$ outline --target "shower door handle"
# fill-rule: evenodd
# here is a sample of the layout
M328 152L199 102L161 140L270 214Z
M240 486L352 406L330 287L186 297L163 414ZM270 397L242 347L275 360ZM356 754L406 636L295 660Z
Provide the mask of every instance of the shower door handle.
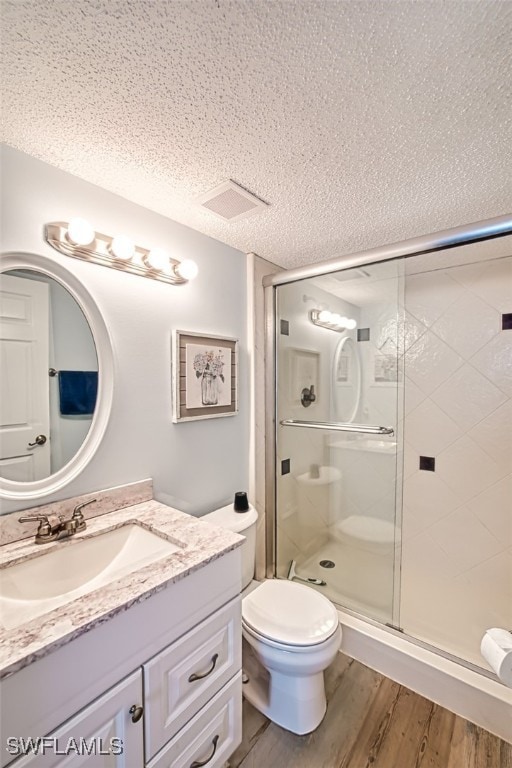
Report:
M280 425L285 426L311 428L316 429L347 432L361 434L384 435L393 435L395 430L391 427L387 427L370 425L335 422L324 422L308 421L293 419L280 420Z

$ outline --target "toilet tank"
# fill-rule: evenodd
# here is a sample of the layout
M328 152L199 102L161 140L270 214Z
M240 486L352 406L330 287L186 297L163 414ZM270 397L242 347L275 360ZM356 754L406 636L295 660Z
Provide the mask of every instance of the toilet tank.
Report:
M258 517L257 512L251 504L246 512L238 512L234 510L234 504L229 504L210 513L203 516L201 519L218 526L239 534L245 537L245 541L242 547L242 590L252 581L254 575L256 546L256 525Z

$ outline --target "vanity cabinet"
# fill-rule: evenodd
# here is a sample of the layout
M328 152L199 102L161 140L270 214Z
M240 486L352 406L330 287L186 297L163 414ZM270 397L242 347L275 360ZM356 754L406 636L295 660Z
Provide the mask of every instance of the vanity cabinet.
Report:
M15 763L13 768L56 768L60 766L96 768L141 768L145 765L149 768L190 768L195 763L203 763L211 768L222 765L241 740L241 698L240 598L239 597L201 623L49 735L46 739L44 753L32 754ZM89 752L87 756L81 739Z
M102 740L103 746L113 737L123 740L122 755L66 756L50 754L16 758L3 750L2 764L18 768L151 768L198 768L197 764L220 768L241 741L241 639L240 552L238 548L117 615L8 677L2 683L2 736L19 738L46 736L66 745L69 737ZM143 707L143 716L139 719L134 708Z

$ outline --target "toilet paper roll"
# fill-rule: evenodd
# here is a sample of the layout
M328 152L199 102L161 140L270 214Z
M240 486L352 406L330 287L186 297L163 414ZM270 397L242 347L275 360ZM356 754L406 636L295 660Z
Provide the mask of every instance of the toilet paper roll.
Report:
M483 636L481 643L481 654L495 672L500 680L507 686L512 688L512 633L503 628L489 628Z

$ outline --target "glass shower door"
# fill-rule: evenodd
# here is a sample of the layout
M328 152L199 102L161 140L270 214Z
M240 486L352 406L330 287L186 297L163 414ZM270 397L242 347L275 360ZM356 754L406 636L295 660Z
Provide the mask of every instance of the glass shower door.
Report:
M398 626L399 530L401 452L399 448L404 347L401 262L394 261L307 279L278 286L276 300L277 408L276 485L276 576L307 583L336 603L383 622Z

